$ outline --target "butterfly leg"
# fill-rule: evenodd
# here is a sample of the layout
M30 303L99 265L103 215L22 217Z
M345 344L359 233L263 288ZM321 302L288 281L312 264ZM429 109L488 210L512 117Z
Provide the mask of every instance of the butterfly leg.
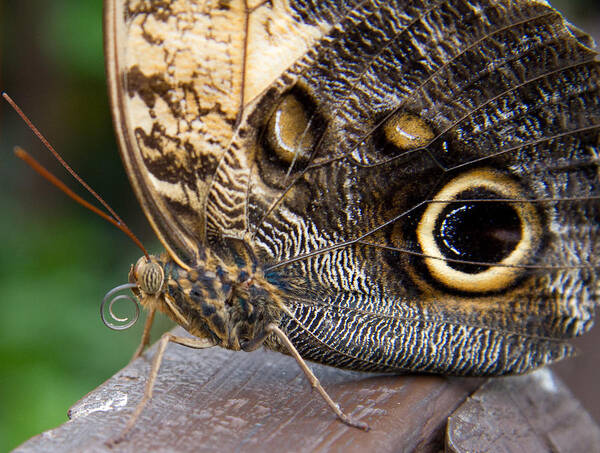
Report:
M366 431L370 429L366 423L356 420L347 415L341 410L339 405L332 400L332 399L321 385L319 381L287 336L279 327L274 324L270 324L267 328L267 332L275 334L288 350L290 354L294 357L309 381L312 387L317 390L325 401L338 417L341 421L350 426L362 429Z
M168 333L164 333L161 338L155 355L153 359L151 368L146 385L143 397L139 403L124 429L117 438L107 442L107 446L113 446L123 441L136 422L146 405L152 397L153 389L164 354L167 346L169 342L177 343L195 349L203 349L213 347L214 343L208 339L200 338L193 338L177 336Z
M154 318L156 310L154 308L149 311L145 324L140 344L130 360L131 362L140 357L145 348L149 345L150 339L150 333Z

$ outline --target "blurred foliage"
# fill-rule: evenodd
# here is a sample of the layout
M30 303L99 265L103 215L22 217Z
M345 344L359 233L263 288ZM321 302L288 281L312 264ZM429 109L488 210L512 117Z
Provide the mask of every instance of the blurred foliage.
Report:
M23 123L3 103L0 112L0 295L0 452L12 448L34 435L64 422L69 407L127 363L141 336L141 325L125 333L112 332L101 324L98 313L99 304L106 290L126 281L129 265L137 259L139 252L121 233L97 217L66 199L11 154L12 146L19 144L36 156L72 187L77 186L50 158ZM120 214L152 250L160 250L130 189L119 158L112 128L105 85L102 44L102 0L34 0L0 1L0 89L8 91L53 144L73 166ZM598 29L598 0L564 0L554 3L573 20L579 16ZM163 330L168 324L164 321L156 330ZM586 29L585 23L574 21Z
M18 143L46 165L71 187L82 193L75 182L54 162L26 126L3 102L0 111L0 234L2 249L0 258L0 451L8 451L32 436L66 421L68 407L126 365L141 336L141 324L126 332L114 332L101 325L98 305L106 291L127 280L129 265L138 259L140 252L121 232L66 198L12 155L12 147ZM105 83L102 40L102 2L98 0L22 1L0 3L0 21L1 57L0 88L10 94L72 166L112 205L151 249L160 250L131 191L119 158L112 128ZM155 329L154 338L170 324L164 320Z

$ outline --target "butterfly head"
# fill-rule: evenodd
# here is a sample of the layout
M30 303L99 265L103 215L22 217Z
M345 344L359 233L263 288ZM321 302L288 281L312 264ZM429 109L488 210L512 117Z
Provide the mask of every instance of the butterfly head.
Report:
M153 296L160 293L164 285L165 277L165 273L163 268L164 264L155 256L150 256L149 258L141 257L134 266L132 266L129 277L129 282L137 284L138 291L149 296Z
M167 260L163 257L150 255L141 257L136 264L130 268L128 283L115 287L106 294L100 308L100 312L103 323L108 327L114 330L124 330L134 325L139 317L139 305L151 310L169 311L164 307L166 297L165 290L165 267ZM135 308L135 314L131 317L124 317L117 315L114 311L114 304L121 300L129 300ZM126 290L131 290L135 297L121 292ZM187 321L183 318L177 322L185 326Z
M251 263L230 262L208 253L203 260L186 269L182 268L167 255L142 257L131 267L128 283L111 290L105 297L101 310L103 322L113 330L123 330L133 325L138 319L140 305L152 312L158 310L196 336L210 339L215 343L231 349L241 349L243 344L264 333L266 326L282 315L283 307L279 289L265 278L261 271L252 267ZM113 303L122 299L127 299L135 303L136 315L132 319L119 317L113 311ZM136 298L124 294L113 295L124 290L131 290ZM105 306L110 318L104 314Z
M168 288L166 275L173 265L172 261L165 255L158 256L150 255L147 257L143 255L131 269L129 275L129 281L132 286L131 288L142 306L152 311L157 310L172 318L177 323L187 328L190 323L186 316L183 315L174 298Z

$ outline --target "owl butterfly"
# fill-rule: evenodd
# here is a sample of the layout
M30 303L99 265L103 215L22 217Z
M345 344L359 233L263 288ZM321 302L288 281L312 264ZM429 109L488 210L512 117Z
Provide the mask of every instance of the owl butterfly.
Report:
M169 340L198 348L216 345L240 351L263 346L312 361L353 370L481 376L522 373L572 355L573 349L566 340L591 328L598 295L600 104L600 66L590 38L564 20L559 13L542 0L252 1L110 0L106 8L106 53L114 121L125 165L136 195L167 253L140 259L130 272L130 285L149 314L146 332L156 309L179 323L197 339L163 336L145 397L147 401L165 348Z

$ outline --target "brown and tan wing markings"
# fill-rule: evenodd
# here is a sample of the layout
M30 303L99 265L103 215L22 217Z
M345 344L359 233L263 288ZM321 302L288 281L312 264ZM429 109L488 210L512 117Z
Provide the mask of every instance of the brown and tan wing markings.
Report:
M519 151L527 147L533 147L536 145L545 145L549 142L570 135L579 134L587 130L593 130L598 126L594 124L595 118L591 115L588 120L581 121L591 123L591 125L581 128L577 128L551 135L540 137L534 137L534 139L529 141L522 141L517 145L504 149L490 146L482 148L478 153L485 154L480 157L472 156L470 160L463 162L462 165L471 165L479 160L480 164L484 164L486 160L490 160L503 154L514 153ZM495 100L499 102L507 102L499 98L504 95L512 95L511 93L519 87L512 87L499 94L495 94L494 99L485 99L480 106L474 106L472 111L466 113L447 129L440 132L437 137L443 137L450 129L455 128L460 125L479 110ZM589 64L591 71L587 76L591 82L589 83L584 83L576 77L570 79L574 82L579 82L574 85L580 87L579 92L570 93L572 97L583 95L587 91L595 94L596 87L593 85L597 79L597 65L592 61L588 61L580 64ZM307 168L303 173L294 179L294 183L289 185L287 189L281 192L275 203L279 203L281 199L292 198L288 193L293 193L293 186L303 179L308 171L322 168L322 164L314 164L314 166ZM548 81L548 84L557 83L565 84L568 80L557 79ZM269 215L275 207L273 203L265 212ZM564 72L569 68L561 68L553 72L559 74ZM540 78L546 76L539 76L529 82L539 82ZM259 219L258 223L254 223L253 227L260 227L262 220ZM495 122L496 127L502 127L502 121ZM579 63L572 68L580 72L582 68L577 68ZM539 17L546 17L550 15L547 11ZM459 157L464 159L468 155L463 156L458 153L454 153ZM510 145L510 142L505 141L502 146ZM359 234L355 229L354 233L357 237ZM579 57L586 57L583 53ZM368 136L363 136L362 139L368 138ZM549 104L543 105L545 109ZM530 110L535 113L535 109ZM512 101L510 96L508 100ZM494 107L496 111L499 108ZM329 161L333 164L335 161ZM583 73L575 75L583 75ZM556 17L554 13L551 14Z
M293 176L291 182L279 190L272 182L264 189L256 182L250 200L251 231L260 257L275 274L309 282L297 294L313 291L315 304L324 299L322 291L347 295L347 309L363 306L366 295L386 306L417 306L425 320L434 311L441 321L437 329L420 328L463 341L467 337L441 326L446 320L483 328L501 342L507 340L517 355L519 337L501 339L509 330L524 337L532 335L530 362L518 366L535 366L568 353L562 342L536 343L535 338L564 338L582 333L590 327L598 295L589 289L596 287L598 235L598 131L600 120L598 64L592 51L571 34L563 19L541 2L468 2L477 7L483 21L490 20L490 30L460 43L453 51L466 57L441 59L429 72L402 71L403 65L410 67L411 59L398 60L398 85L408 92L381 112L393 115L401 108L426 120L436 132L434 139L448 146L442 155L442 148L412 150L399 158L399 152L382 156L369 140L378 132L376 103L393 90L393 85L369 86L386 80L376 76L380 57L371 61L371 74L360 83L333 68L326 72L326 56L296 75L299 82L325 106L332 135L323 138L319 158ZM420 215L414 209L431 198L431 191L477 164L499 168L525 183L522 203L539 204L549 228L542 253L521 265L528 272L504 293L469 296L454 294L419 283L418 272L410 272L410 254L420 255L418 244L404 234ZM336 323L352 318L360 331L358 316L336 313L344 308L303 308L301 331L340 333ZM381 324L381 337L403 329L380 320L375 309L364 325ZM341 349L361 348L365 355L369 350L369 335L357 335ZM493 62L494 39L501 33L505 53ZM482 54L477 71L469 72L467 53ZM519 47L525 28L540 31L527 46ZM485 347L484 334L469 347ZM335 60L339 55L330 49L321 53ZM447 28L434 28L443 42ZM424 36L410 29L407 35L415 39ZM467 2L445 2L459 9ZM341 46L346 35L342 32L335 40ZM370 74L362 68L354 67L357 74ZM505 19L500 32L493 26ZM519 20L520 26L511 27L512 20ZM284 165L280 174L286 176L288 167ZM464 27L459 19L451 23ZM401 82L413 76L409 84ZM308 341L299 334L298 341Z
M244 172L227 175L230 158L224 160L224 150L229 149L234 133L234 127L245 104L249 103L280 75L282 71L307 51L332 25L324 21L306 24L293 15L288 1L266 2L259 1L197 2L178 0L171 2L147 2L135 0L112 0L107 2L105 17L108 76L117 132L124 162L136 193L155 231L172 256L180 263L193 261L199 249L205 245L207 229L223 229L224 233L235 236L242 227L237 221L223 223L223 216L212 216L225 206L230 213L243 210L243 198L232 192L239 187L247 187ZM207 211L218 223L207 227ZM218 173L217 168L222 160L227 165ZM221 193L209 201L210 194ZM244 156L236 159L243 165ZM213 209L206 207L214 201Z
M506 25L496 30L463 48L459 48L457 54L434 70L421 85L414 90L405 98L401 100L400 104L363 135L359 141L361 142L367 139L391 117L399 111L424 89L425 85L431 81L456 60L470 50L495 34L508 31L512 28L550 17L556 17L556 11L546 11L537 16L524 19L517 23ZM317 145L317 149L311 157L311 161L302 172L299 172L264 213L263 218L253 225L254 232L260 224L286 195L288 191L292 188L297 180L302 178L305 173L312 170L346 158L358 149L358 144L352 147L342 155L333 157L329 155L323 156L319 159L315 159L322 142L321 140ZM428 145L443 138L445 133L456 127L490 103L528 83L535 82L550 75L552 73L545 73L517 84L489 99L472 110L466 112L464 116L448 126L431 139ZM423 146L394 155L373 162L361 161L358 165L367 166L379 165L391 160L402 158L406 158L409 154L417 152L429 152L427 146ZM371 63L384 50L391 45L401 32L399 32L390 40L370 59ZM336 104L331 115L334 119L347 100L347 97ZM593 64L596 54L591 54L590 60L573 64L574 67L586 64ZM356 86L367 70L368 64L352 84L352 86ZM447 171L455 168L446 168L432 156L432 161L443 170ZM508 150L498 151L496 155L508 152L515 151L518 147ZM336 123L332 120L327 123L327 128ZM494 157L489 155L481 158L482 161ZM559 73L568 68L561 68L553 72ZM466 166L474 162L470 161L462 164ZM510 59L517 60L519 56L515 56ZM533 24L533 29L537 30L537 25ZM416 18L411 24L416 23Z
M108 8L107 25L115 36L107 43L112 96L123 157L135 190L150 221L172 256L180 262L191 262L202 247L216 245L219 237L244 238L274 282L282 283L292 315L283 325L303 356L339 366L478 374L519 372L568 355L572 350L561 340L589 329L597 300L598 188L599 66L585 36L572 28L544 2L520 0L374 1L239 1L223 2L129 2ZM506 202L532 205L548 230L520 267L525 271L506 289L469 294L434 284L424 270L422 246L414 234L422 214L438 192L463 172L479 167L502 173L519 182L521 189ZM276 154L267 148L264 131L283 97L292 96L291 104L309 113L302 116L309 133L319 123L315 149ZM411 124L418 140L405 141L392 129Z

